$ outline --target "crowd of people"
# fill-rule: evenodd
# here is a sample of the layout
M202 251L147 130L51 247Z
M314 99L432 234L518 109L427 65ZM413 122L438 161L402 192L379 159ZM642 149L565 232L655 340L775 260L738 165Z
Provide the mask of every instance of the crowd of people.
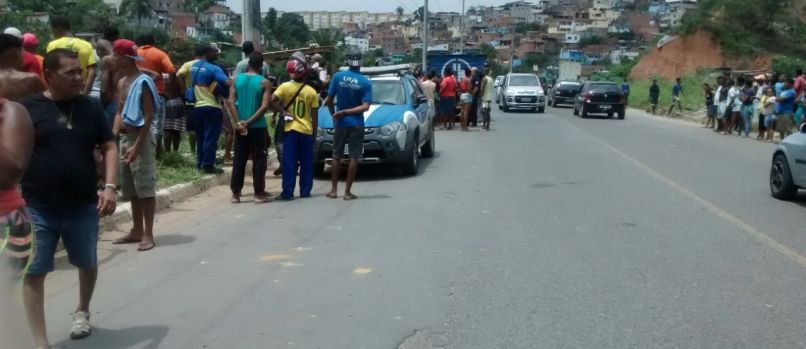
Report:
M442 130L452 130L458 117L462 131L469 131L469 127L477 127L480 114L482 121L481 130L490 130L491 108L494 95L494 82L490 68L480 69L476 67L465 68L463 76L457 79L456 73L452 67L447 67L443 72L442 78L438 77L435 71L430 71L426 74L414 72L425 94L436 105L437 122ZM460 109L457 114L457 105Z
M707 114L703 122L704 126L724 135L730 135L734 133L738 136L750 137L754 120L757 120L757 139L761 141L773 142L776 131L782 140L806 122L803 117L806 112L806 78L801 70L797 70L793 79L783 75L772 77L763 74L751 77L740 76L735 79L728 76L718 76L715 90L708 83L703 86Z
M371 84L360 72L363 55L356 49L346 54L347 69L331 77L320 54L309 57L296 51L285 64L291 80L278 85L263 57L250 41L242 43L243 58L229 75L216 61L221 51L215 43L196 46L193 60L177 66L166 52L157 47L153 35L141 35L136 42L121 37L116 29L109 29L94 45L72 34L69 20L55 17L50 21L54 40L48 43L42 57L36 35L7 27L0 36L0 217L2 268L13 270L13 280L0 279L0 287L23 281L23 300L36 348L49 348L44 311L46 274L54 270L54 256L61 239L71 264L78 268L80 295L69 333L73 340L91 335L90 304L98 276L97 248L100 218L115 213L119 191L131 204L133 227L126 235L112 242L116 244L137 244L137 251L148 251L156 247L154 228L157 184L156 160L162 152L178 152L183 133L189 133L190 150L195 154L197 168L207 174L222 173L215 159L222 131L226 134L224 161L234 163L231 181L232 203L240 203L247 163L251 158L255 203L267 203L271 196L265 185L268 151L273 138L281 165L274 173L282 176L281 200L293 200L299 175L299 197L310 198L313 185L313 153L320 104L328 107L335 121L332 188L327 197L338 198L339 161L349 160L344 200L356 199L351 187L363 146L364 114L372 100ZM275 135L269 135L269 125L275 127Z

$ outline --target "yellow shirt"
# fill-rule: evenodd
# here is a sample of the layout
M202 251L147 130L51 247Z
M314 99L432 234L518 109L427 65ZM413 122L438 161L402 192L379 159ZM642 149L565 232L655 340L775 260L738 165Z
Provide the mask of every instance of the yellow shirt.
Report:
M192 65L199 61L195 58L194 60L184 63L177 72L177 76L180 76L184 81L185 86L185 90L191 86L191 81L192 77L190 76Z
M84 75L86 79L86 67L97 65L96 56L93 47L90 43L82 39L73 37L61 37L63 38L56 39L47 44L47 53L58 48L64 48L75 52L78 54L81 67L85 70Z
M284 132L296 131L303 134L310 135L314 134L312 122L312 115L310 115L311 108L315 109L319 108L319 100L316 92L311 86L305 86L287 109L287 112L294 116L294 121L285 121ZM296 95L302 84L298 82L291 81L282 84L275 90L274 95L284 106L288 105L291 99Z

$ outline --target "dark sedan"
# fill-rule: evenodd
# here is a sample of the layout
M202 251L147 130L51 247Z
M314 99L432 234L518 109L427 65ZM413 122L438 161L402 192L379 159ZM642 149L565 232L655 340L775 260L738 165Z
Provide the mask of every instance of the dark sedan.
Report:
M581 86L581 83L574 81L559 81L552 87L548 97L548 102L550 106L555 107L560 104L573 105L575 98L578 93Z
M582 86L575 100L574 109L574 115L578 115L585 118L592 114L605 114L611 118L617 114L619 119L625 119L625 98L619 85L613 82L591 81L593 82L585 82Z

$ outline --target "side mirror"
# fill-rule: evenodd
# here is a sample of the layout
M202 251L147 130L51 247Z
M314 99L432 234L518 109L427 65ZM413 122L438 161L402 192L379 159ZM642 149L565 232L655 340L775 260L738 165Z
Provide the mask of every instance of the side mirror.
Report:
M494 87L497 87L495 88L499 87L499 82L495 81L497 82L494 82Z
M804 134L806 134L806 122L805 122L800 125L800 132Z

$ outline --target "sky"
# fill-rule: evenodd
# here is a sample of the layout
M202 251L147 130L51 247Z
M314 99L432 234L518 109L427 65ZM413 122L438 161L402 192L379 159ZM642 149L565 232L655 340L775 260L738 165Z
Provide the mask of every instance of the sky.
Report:
M394 12L397 7L403 7L407 13L412 13L425 2L422 0L314 0L292 1L261 0L261 11L264 12L270 7L280 10L287 11L358 11L381 12ZM429 0L429 12L460 12L462 0ZM479 6L500 5L513 0L465 0L466 7ZM228 5L235 13L241 13L242 5L242 0L227 0Z

